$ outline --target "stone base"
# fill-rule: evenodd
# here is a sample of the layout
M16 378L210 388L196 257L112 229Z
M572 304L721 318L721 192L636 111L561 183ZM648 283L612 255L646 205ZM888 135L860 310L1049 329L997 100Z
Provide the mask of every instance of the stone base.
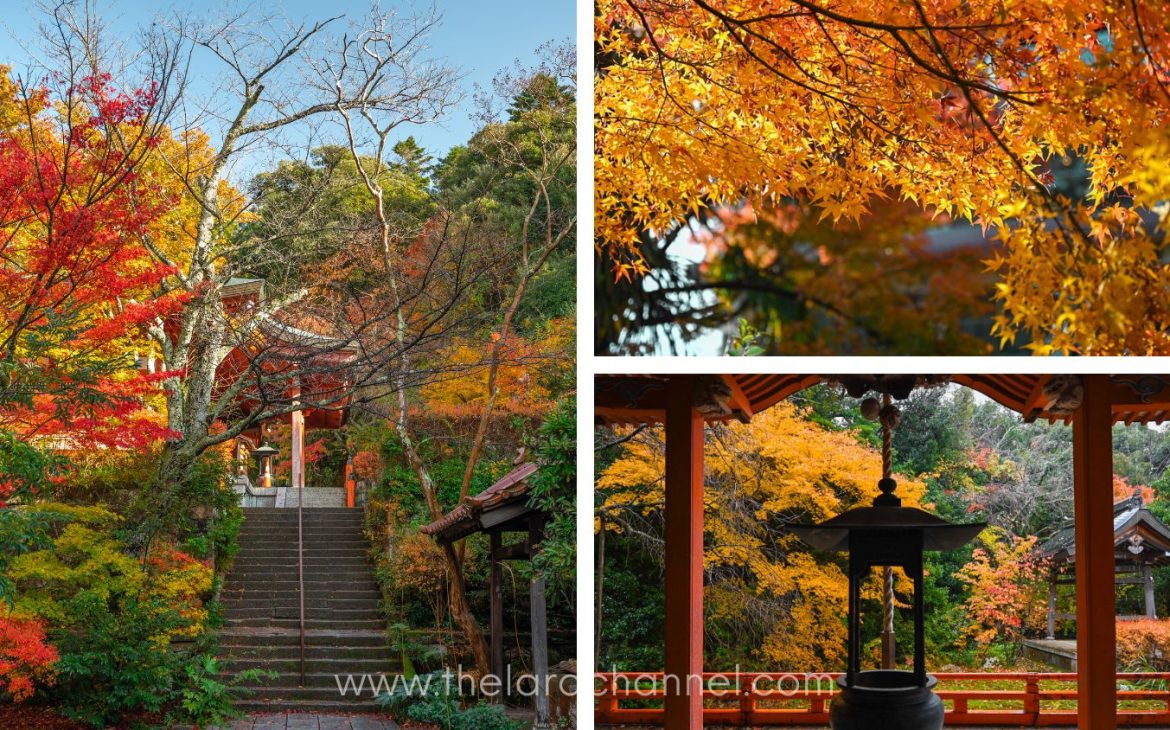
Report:
M340 488L309 488L299 489L279 487L275 489L275 505L270 505L279 508L296 508L303 492L304 505L305 509L320 508L346 508L346 497L345 490Z
M1024 656L1043 662L1063 671L1072 672L1077 671L1077 649L1075 640L1046 640L1024 640L1022 650Z

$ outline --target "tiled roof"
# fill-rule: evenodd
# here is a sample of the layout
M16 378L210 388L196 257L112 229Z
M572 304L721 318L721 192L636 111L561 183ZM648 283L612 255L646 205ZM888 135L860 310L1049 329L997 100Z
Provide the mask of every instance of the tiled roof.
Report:
M1141 495L1138 494L1114 504L1114 545L1118 546L1132 537L1141 537L1139 544L1159 553L1164 553L1170 549L1170 528L1145 507ZM1042 549L1059 561L1072 559L1075 555L1075 522L1071 520L1061 525L1056 534L1042 545Z
M437 536L446 541L458 539L482 529L481 517L484 513L522 501L527 502L529 491L528 479L538 470L535 463L528 462L517 467L479 494L466 499L454 509L433 522L419 529L422 533Z

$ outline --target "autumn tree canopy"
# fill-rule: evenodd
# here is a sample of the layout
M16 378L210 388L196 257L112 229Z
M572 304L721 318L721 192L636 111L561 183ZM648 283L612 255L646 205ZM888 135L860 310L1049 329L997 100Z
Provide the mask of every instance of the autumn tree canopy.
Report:
M840 621L847 602L848 582L842 561L812 554L785 527L789 524L820 521L873 500L882 471L880 454L850 433L820 426L807 420L808 412L783 402L746 423L712 427L706 443L705 551L706 605L709 623L708 650L738 658L749 656L785 671L832 665L844 660L844 623ZM664 499L662 432L638 434L599 475L601 527L648 547L660 545ZM898 492L906 504L918 504L926 488L921 480L901 477ZM877 584L868 587L866 597L877 600Z
M137 241L160 227L167 210L178 203L177 182L148 163L165 136L155 113L158 101L155 89L119 89L107 75L88 75L52 88L15 80L0 66L0 189L6 191L0 213L0 372L0 427L28 439L62 436L70 446L142 446L169 434L159 419L144 408L144 400L156 391L158 376L135 370L135 356L146 353L147 326L174 311L183 301L162 285L174 270L153 258Z
M996 246L987 254L997 308L989 331L1001 347L1018 341L1036 353L1149 354L1170 351L1170 302L1163 259L1170 142L1165 129L1170 106L1170 18L1149 2L1088 2L908 0L889 4L850 0L830 5L814 2L600 0L597 15L598 56L596 164L597 245L618 279L644 276L654 264L642 255L642 238L665 234L709 207L751 205L762 212L802 203L829 221L856 221L893 201L906 201L928 214L960 219L986 230ZM1073 193L1054 184L1054 175L1071 167L1085 182Z

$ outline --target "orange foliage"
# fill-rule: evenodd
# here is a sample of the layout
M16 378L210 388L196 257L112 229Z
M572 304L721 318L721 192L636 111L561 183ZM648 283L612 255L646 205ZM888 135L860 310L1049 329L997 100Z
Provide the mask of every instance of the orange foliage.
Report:
M168 546L154 551L147 560L148 573L154 578L149 582L151 593L163 599L167 605L174 606L180 615L188 622L186 628L180 631L178 635L194 637L201 634L208 616L203 599L211 589L213 572L209 566L187 554Z
M1126 478L1115 474L1113 478L1113 499L1115 503L1128 499L1139 494L1142 498L1143 504L1147 505L1154 501L1156 496L1153 488L1147 485L1140 485L1130 484Z
M543 367L563 362L572 357L574 331L573 322L567 318L549 322L547 337L528 340L513 333L508 336L502 349L497 376L498 395L495 410L500 417L515 415L536 417L548 412L554 401L552 394L541 384L540 372ZM461 342L446 350L444 364L453 372L450 376L424 386L420 391L425 405L423 409L428 415L455 418L475 417L481 413L488 396L487 381L491 350L501 337L493 331L483 342Z
M972 560L955 575L972 589L966 607L969 622L966 633L985 649L998 639L1020 641L1028 628L1040 625L1045 615L1045 580L1048 570L1048 560L1038 551L1036 536L1023 538L990 529L985 531L982 546L974 550Z
M595 84L595 210L597 243L615 263L615 279L643 276L657 262L643 257L641 235L667 232L709 206L751 201L758 209L806 200L830 220L854 222L873 210L903 201L993 232L999 245L989 258L998 310L990 333L1004 346L1026 337L1036 354L1164 354L1170 351L1170 303L1163 204L1170 196L1170 32L1163 3L1029 0L921 0L916 2L749 0L691 3L654 0L597 0L594 17L598 57L605 64ZM1070 198L1053 180L1074 159L1083 163L1086 192Z
M57 651L52 645L47 643L43 626L38 620L19 618L11 616L0 616L0 691L7 691L17 703L32 697L36 683L51 684L56 676L55 665L59 658Z
M1116 628L1117 644L1117 657L1119 666L1130 671L1170 671L1170 620L1141 619L1130 621L1119 621Z
M705 538L704 565L708 578L705 590L709 624L742 621L746 602L766 603L775 617L757 653L770 667L781 670L838 665L844 661L847 577L839 561L814 554L784 528L790 523L820 521L873 500L882 471L880 454L847 431L832 431L804 418L803 410L784 401L754 417L751 422L708 428L705 449ZM636 514L631 523L662 511L664 499L663 452L659 433L651 437L628 441L621 456L601 474L595 486L606 496L601 508L611 515ZM919 479L899 478L898 493L906 505L918 505L926 489ZM609 529L622 530L620 519L606 521ZM866 599L877 598L876 584L865 591Z
M364 480L375 481L380 478L384 465L380 454L375 451L368 450L364 450L356 453L353 457L352 461L356 478Z

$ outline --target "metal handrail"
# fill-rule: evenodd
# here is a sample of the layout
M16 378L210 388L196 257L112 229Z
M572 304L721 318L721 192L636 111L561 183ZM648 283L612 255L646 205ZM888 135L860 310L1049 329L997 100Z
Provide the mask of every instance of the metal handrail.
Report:
M303 502L304 492L302 488L296 490L298 500L297 511L298 533L298 577L299 611L300 657L300 686L305 687L305 610L304 587L303 540Z

